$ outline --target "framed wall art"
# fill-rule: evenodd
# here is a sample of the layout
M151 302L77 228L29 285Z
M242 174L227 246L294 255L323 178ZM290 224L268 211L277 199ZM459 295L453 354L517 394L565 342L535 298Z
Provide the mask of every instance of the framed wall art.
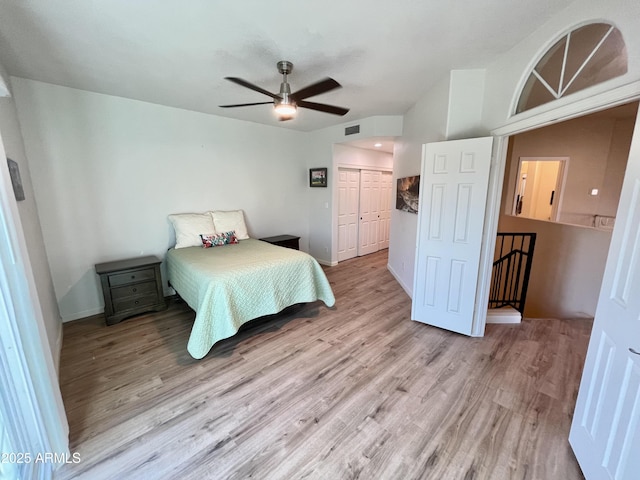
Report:
M309 170L309 187L327 187L327 176L328 168L313 168Z
M420 177L419 175L416 176L400 178L397 181L396 209L417 214L418 212L419 197Z

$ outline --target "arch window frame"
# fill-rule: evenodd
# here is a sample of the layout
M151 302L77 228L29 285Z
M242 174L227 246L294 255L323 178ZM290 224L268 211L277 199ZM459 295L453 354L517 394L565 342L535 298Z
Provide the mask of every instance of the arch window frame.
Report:
M513 109L513 116L533 109L626 74L628 70L628 59L626 45L619 29L610 22L602 21L580 24L562 35L538 56L535 62L526 75ZM571 39L578 33L585 33L585 29L591 28L593 30L601 29L606 26L606 30L587 54L582 59L575 71L568 71L568 58L579 49L579 45ZM588 79L587 83L572 90L575 83L587 69L591 66L594 59L598 60L598 56L607 56L619 62L611 72L602 68L591 71L592 77ZM557 71L545 72L547 64L559 48L563 48L559 74ZM531 98L534 88L538 95L548 95L548 99ZM611 51L607 52L602 48L609 41L608 47ZM607 62L606 66L613 62ZM553 80L548 77L553 76Z

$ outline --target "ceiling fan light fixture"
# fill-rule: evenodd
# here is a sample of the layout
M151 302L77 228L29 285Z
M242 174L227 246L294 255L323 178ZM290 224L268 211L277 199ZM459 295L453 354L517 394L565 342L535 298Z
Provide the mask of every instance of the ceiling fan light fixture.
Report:
M281 117L291 117L295 115L297 111L296 105L291 103L281 103L283 102L275 104L274 109L277 115Z
M272 98L273 100L274 110L280 121L290 120L296 116L298 107L336 115L343 116L349 112L348 108L309 101L305 99L329 92L342 87L337 81L331 78L327 77L292 93L287 78L293 68L293 63L286 61L277 62L278 71L283 75L279 94L273 93L238 77L224 77L229 81ZM221 108L233 108L269 104L273 102L255 102L229 105L220 105Z

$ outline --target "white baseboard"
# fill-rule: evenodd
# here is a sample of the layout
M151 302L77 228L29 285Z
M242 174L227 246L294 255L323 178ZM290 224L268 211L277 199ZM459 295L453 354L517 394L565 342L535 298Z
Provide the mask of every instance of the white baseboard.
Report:
M338 262L334 262L317 258L316 257L316 261L320 264L326 266L332 267L338 265Z
M412 300L412 289L407 286L401 279L401 278L394 270L389 264L387 264L387 268L388 270L403 289Z
M522 317L519 311L511 307L507 306L507 307L498 308L494 309L489 309L487 313L486 323L501 324L516 324L521 323L521 319Z
M96 308L90 309L70 315L66 316L62 316L62 322L65 323L67 322L82 319L105 312L103 307L101 308Z

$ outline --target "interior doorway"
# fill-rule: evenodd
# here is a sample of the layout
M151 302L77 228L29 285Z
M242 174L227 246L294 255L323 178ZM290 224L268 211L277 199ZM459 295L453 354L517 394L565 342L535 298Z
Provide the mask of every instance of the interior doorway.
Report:
M568 157L563 158L549 157L542 158L532 157L520 157L518 165L516 196L513 207L513 215L542 220L556 221L562 198L562 192L566 170L565 166L569 159Z
M638 107L638 101L541 128L510 136L508 147L498 228L499 232L532 232L537 234L536 245L524 315L530 318L565 318L594 317L608 251ZM539 182L540 166L544 172L549 169L547 181ZM541 161L532 166L532 161Z

